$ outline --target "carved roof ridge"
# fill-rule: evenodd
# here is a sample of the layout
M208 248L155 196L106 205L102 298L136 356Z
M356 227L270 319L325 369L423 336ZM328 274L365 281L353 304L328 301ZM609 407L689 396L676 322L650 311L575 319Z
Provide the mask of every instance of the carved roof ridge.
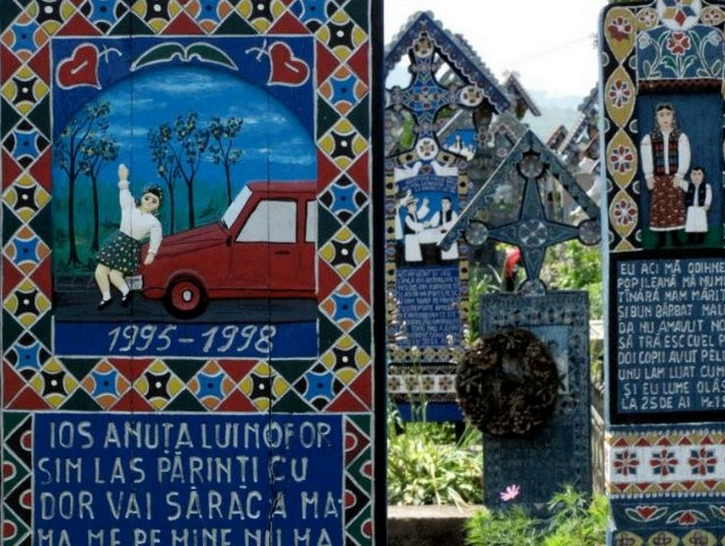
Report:
M460 75L469 82L477 85L498 113L505 111L510 107L511 103L496 78L466 40L459 34L455 34L447 30L431 11L420 11L411 15L389 44L385 48L385 74L387 75L412 47L414 38L425 30L437 47L440 54L447 63Z
M559 134L563 133L564 139L568 135L568 131L566 127L562 124L561 124L556 127L550 131L545 140L545 144L550 147L553 146L553 141Z
M524 135L529 128L527 124L520 121L514 115L507 111L497 116L491 124L490 132L493 133L500 127L504 127L512 135L518 140Z
M518 94L519 94L526 104L533 115L537 117L541 116L541 112L531 96L525 88L517 76L516 72L509 72L507 77L503 84L503 88L507 90L509 86L513 86Z

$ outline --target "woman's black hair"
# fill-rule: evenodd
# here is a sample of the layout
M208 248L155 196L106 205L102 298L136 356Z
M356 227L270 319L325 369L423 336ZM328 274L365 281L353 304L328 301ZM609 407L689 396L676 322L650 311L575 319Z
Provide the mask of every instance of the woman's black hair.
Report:
M703 173L703 177L707 176L706 175L706 171L705 168L700 165L696 165L696 166L691 167L690 173L697 170L701 171Z
M142 191L142 195L147 194L145 193L150 193L154 195L158 198L160 203L163 199L163 191L160 185L156 184L147 184Z
M655 114L663 110L669 110L672 114L672 129L678 131L679 131L679 125L676 111L672 103L665 102L661 103L658 103L655 108ZM658 122L655 123L654 133L660 132L660 130Z
M143 189L140 196L150 193L158 198L159 202L159 210L163 201L163 190L161 186L157 184L147 184ZM140 206L140 199L135 199L135 203L136 207ZM158 215L158 208L154 213L154 215Z

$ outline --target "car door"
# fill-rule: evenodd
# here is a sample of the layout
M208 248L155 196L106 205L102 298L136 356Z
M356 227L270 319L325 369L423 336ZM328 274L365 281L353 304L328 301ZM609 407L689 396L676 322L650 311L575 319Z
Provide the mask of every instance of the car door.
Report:
M234 278L232 282L236 285L242 283L240 290L261 288L283 293L299 289L298 271L299 263L298 234L298 206L295 200L271 197L259 199L241 227L233 245L233 266Z

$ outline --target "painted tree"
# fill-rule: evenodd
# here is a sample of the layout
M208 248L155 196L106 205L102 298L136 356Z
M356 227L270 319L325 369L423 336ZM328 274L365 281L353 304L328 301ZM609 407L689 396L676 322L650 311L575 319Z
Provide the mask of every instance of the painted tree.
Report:
M90 178L92 189L93 211L93 234L91 246L91 250L95 251L99 251L99 213L98 182L101 171L107 164L117 159L119 153L120 147L117 141L112 137L108 135L106 128L98 132L91 132L81 147L81 153L80 170Z
M242 150L234 146L234 141L243 124L243 118L231 117L224 119L218 117L214 117L209 124L208 128L213 144L209 146L209 152L214 163L223 167L225 175L228 205L232 202L233 197L231 175L231 170L232 166L240 161L242 156Z
M208 146L210 137L209 130L200 126L198 120L198 113L189 111L185 117L177 115L173 125L163 124L158 128L161 133L174 135L168 142L169 149L174 158L178 173L186 185L188 202L188 223L190 228L195 227L194 200L194 182L199 170L203 156Z
M80 264L76 243L75 218L75 188L78 178L83 172L83 155L82 151L87 145L89 138L96 134L105 133L108 128L108 118L110 111L110 104L106 101L97 103L90 103L62 130L55 146L55 155L58 167L68 176L68 234L69 248L68 265L75 265Z
M174 190L175 184L180 175L178 163L171 147L171 143L173 138L173 133L169 125L163 125L156 129L149 130L148 137L152 160L155 166L157 174L167 187L170 211L170 233L175 233L175 199Z

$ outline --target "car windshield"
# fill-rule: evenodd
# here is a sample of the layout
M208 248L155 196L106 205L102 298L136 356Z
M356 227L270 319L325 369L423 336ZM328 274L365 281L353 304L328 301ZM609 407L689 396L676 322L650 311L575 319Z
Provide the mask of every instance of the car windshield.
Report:
M251 190L245 186L230 205L221 219L223 225L227 230L234 224L244 206L247 202L252 194Z

